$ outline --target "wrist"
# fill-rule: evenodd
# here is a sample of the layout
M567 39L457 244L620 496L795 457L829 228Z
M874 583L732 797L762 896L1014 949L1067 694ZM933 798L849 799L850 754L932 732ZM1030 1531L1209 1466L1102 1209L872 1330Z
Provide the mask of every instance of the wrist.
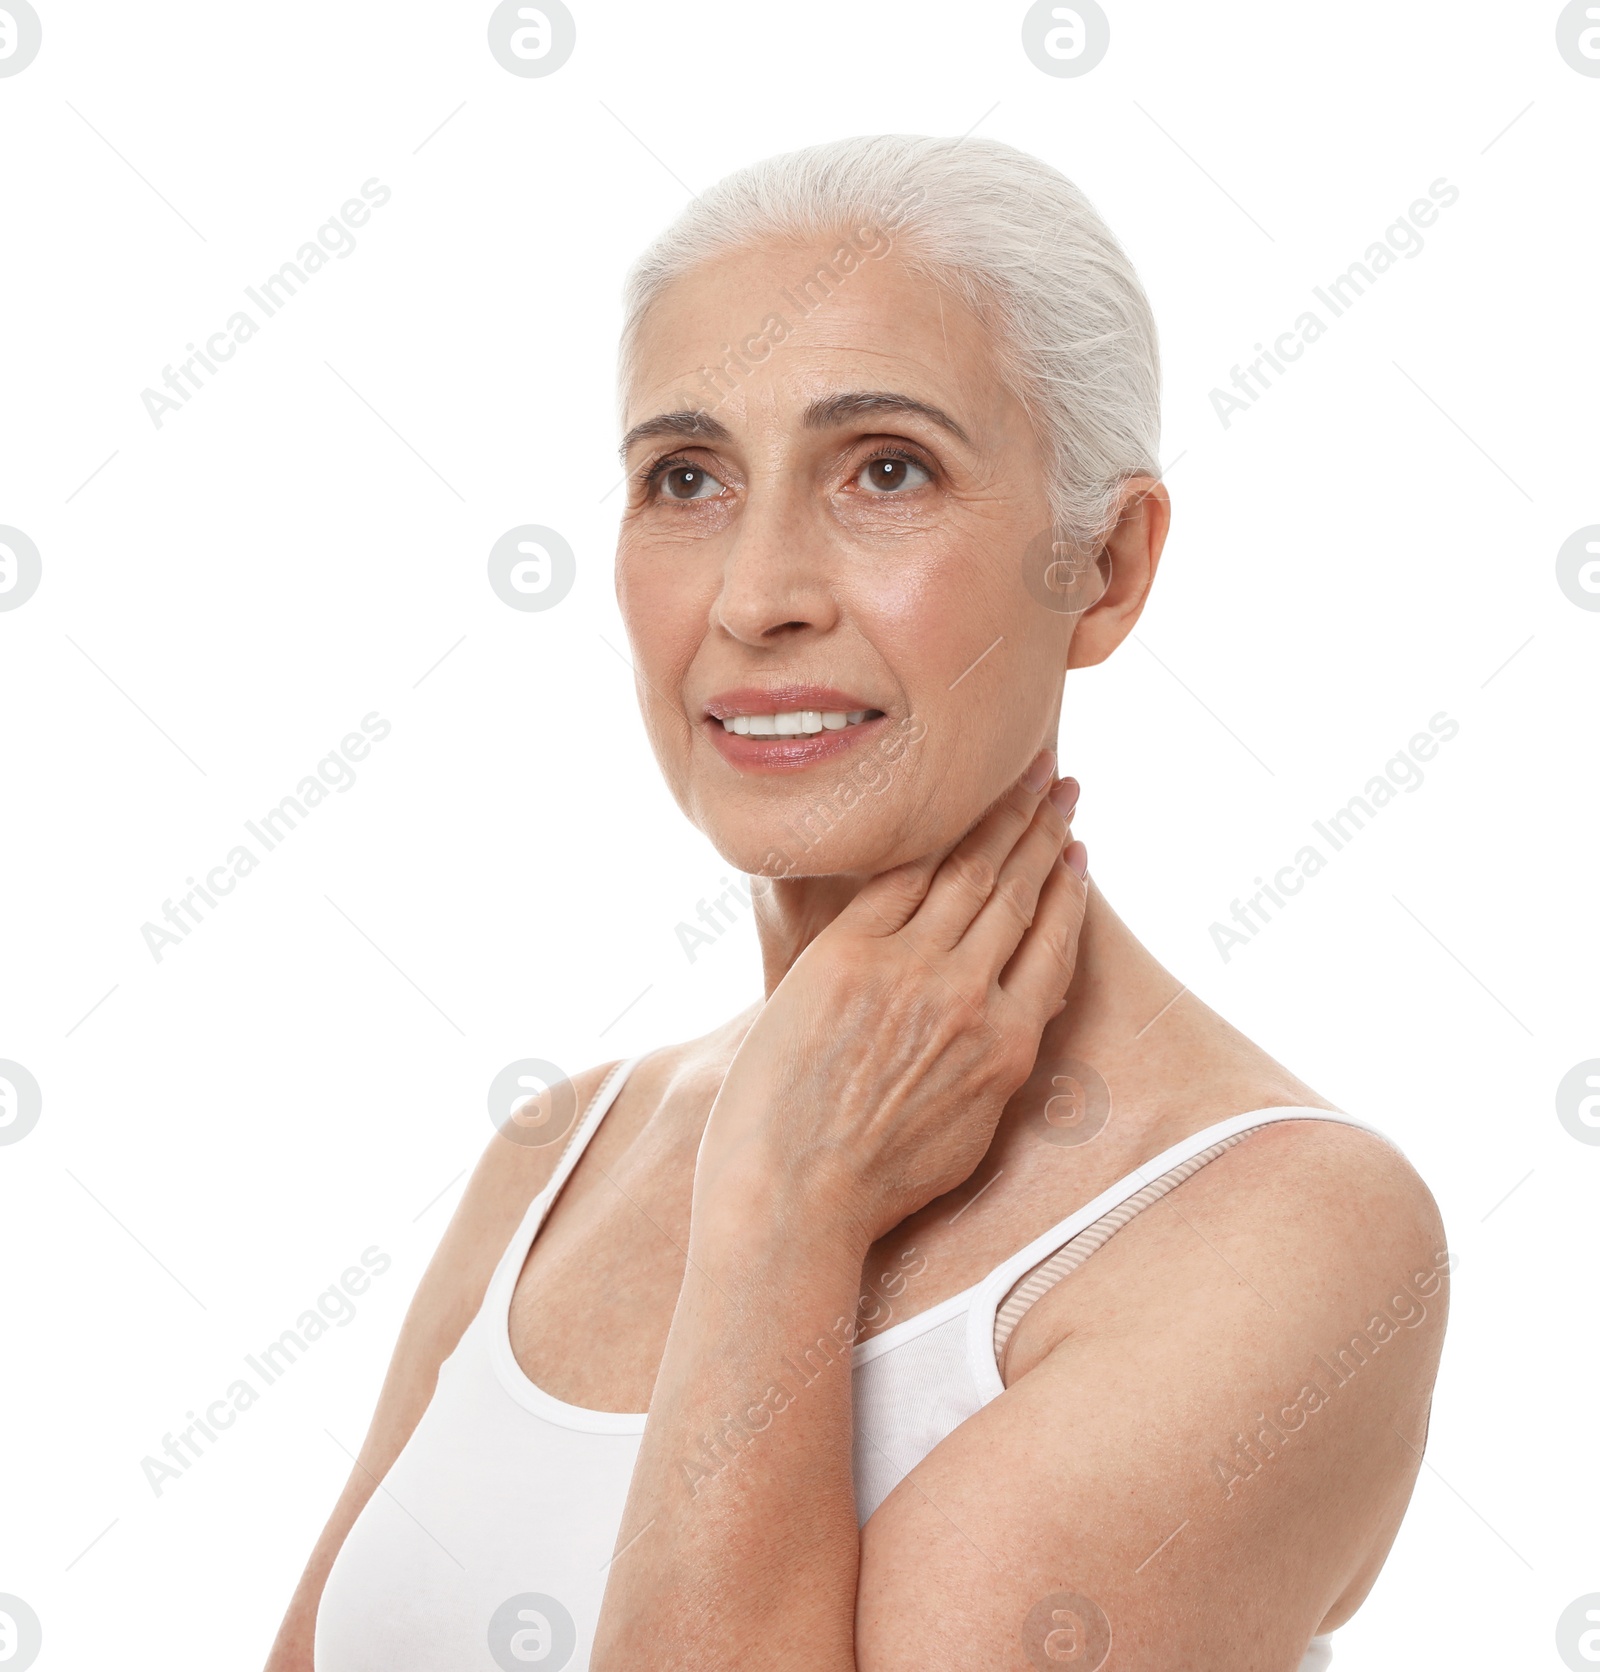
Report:
M828 1188L817 1179L795 1180L783 1166L750 1155L711 1157L703 1153L696 1174L691 1212L690 1257L762 1264L773 1261L815 1269L839 1267L854 1285L873 1240L852 1214L846 1191Z
M840 1242L813 1235L797 1238L756 1210L746 1208L691 1233L684 1298L678 1303L690 1318L719 1318L719 1328L741 1344L740 1350L765 1360L799 1351L794 1344L829 1337L846 1349L857 1337L864 1258Z

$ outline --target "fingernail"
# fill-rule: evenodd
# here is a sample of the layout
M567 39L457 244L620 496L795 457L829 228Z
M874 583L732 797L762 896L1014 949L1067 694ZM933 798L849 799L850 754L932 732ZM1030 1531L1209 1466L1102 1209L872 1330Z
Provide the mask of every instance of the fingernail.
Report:
M1045 748L1036 756L1023 777L1024 787L1033 794L1043 790L1049 781L1054 769L1056 757L1053 750Z
M1080 793L1080 786L1077 780L1069 776L1060 780L1050 791L1049 798L1063 817L1069 819L1078 801Z
M1081 879L1087 875L1087 847L1080 841L1074 841L1068 847L1064 857L1069 868Z

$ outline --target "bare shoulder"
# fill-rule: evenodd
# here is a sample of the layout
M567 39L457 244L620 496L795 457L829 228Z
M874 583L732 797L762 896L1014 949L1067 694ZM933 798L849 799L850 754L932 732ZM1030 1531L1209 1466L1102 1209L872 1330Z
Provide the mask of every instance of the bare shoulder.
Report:
M399 1348L401 1354L417 1352L431 1369L450 1351L482 1301L493 1271L533 1199L548 1184L581 1118L616 1063L608 1061L571 1077L573 1110L563 1132L549 1144L521 1144L493 1129L417 1290Z
M549 1182L582 1114L616 1064L607 1062L571 1077L573 1111L564 1132L546 1145L519 1144L493 1131L412 1299L358 1459L300 1580L273 1651L269 1667L310 1667L316 1615L324 1583L351 1526L408 1441L434 1393L441 1364L453 1353L482 1302L495 1268L533 1199Z
M747 1012L699 1037L658 1047L640 1055L591 1142L590 1150L607 1166L631 1147L651 1121L681 1109L708 1110L750 1018ZM457 1213L468 1222L468 1236L474 1247L492 1248L496 1260L534 1197L549 1183L572 1141L579 1122L620 1062L612 1059L571 1076L575 1111L563 1132L549 1144L535 1145L517 1142L492 1132ZM584 1169L581 1162L565 1195L583 1188Z
M1341 1119L1278 1119L1249 1133L1125 1225L1067 1281L1049 1290L1020 1323L1007 1353L1007 1382L1025 1374L1066 1339L1104 1328L1157 1329L1181 1311L1240 1302L1233 1327L1262 1346L1275 1334L1300 1334L1321 1316L1353 1317L1362 1308L1423 1287L1431 1318L1442 1319L1448 1258L1445 1228L1432 1192L1402 1152L1378 1133ZM1431 1374L1418 1359L1417 1373Z
M1383 1315L1420 1309L1436 1326L1443 1322L1449 1261L1444 1224L1431 1191L1404 1155L1378 1133L1340 1121L1309 1118L1274 1122L1250 1133L1130 1222L1073 1277L1041 1302L1028 1351L1035 1363L1067 1337L1135 1318L1150 1330L1197 1306L1230 1317L1243 1345L1263 1349L1366 1326ZM1438 1342L1429 1353L1403 1355L1414 1393L1430 1387Z
M584 1115L609 1076L621 1064L616 1058L570 1076L570 1094L557 1094L557 1106L565 1105L567 1117L560 1131L545 1143L519 1141L514 1124L508 1121L506 1131L492 1130L458 1207L456 1219L462 1221L470 1243L482 1239L502 1249L536 1195L550 1182Z
M1380 1571L1418 1473L1443 1330L1448 1260L1438 1209L1417 1172L1381 1137L1347 1124L1309 1119L1277 1122L1249 1135L1136 1216L1027 1313L1016 1333L1036 1329L1023 1364L1010 1366L1005 1392L955 1429L880 1506L863 1532L864 1666L884 1672L931 1662L937 1644L905 1622L937 1619L939 1631L983 1642L1030 1627L1043 1597L1084 1596L1115 1626L1120 1666L1240 1666L1297 1667L1313 1633L1334 1629L1352 1614ZM974 1550L1006 1550L1015 1570L999 1581ZM1042 1335L1033 1315L1054 1312Z
M350 1528L408 1441L435 1392L440 1366L456 1349L481 1305L495 1270L534 1199L547 1187L574 1139L582 1117L619 1063L607 1060L570 1077L570 1095L558 1095L556 1103L569 1114L547 1143L520 1142L493 1130L411 1301L361 1452L305 1570L279 1634L270 1666L310 1667L317 1609L325 1580ZM691 1109L709 1104L750 1017L747 1013L703 1038L652 1052L636 1065L595 1136L594 1147L628 1147L662 1106Z
M570 1114L562 1132L545 1144L519 1143L493 1129L419 1284L401 1332L374 1425L402 1444L431 1395L439 1365L451 1354L483 1301L493 1273L533 1200L550 1182L584 1115L618 1062L601 1063L571 1077ZM399 1447L393 1443L384 1465Z
M1377 1132L1337 1120L1308 1118L1275 1122L1251 1133L1200 1171L1175 1195L1177 1204L1238 1247L1268 1260L1287 1260L1303 1278L1318 1273L1324 1285L1346 1287L1443 1267L1446 1234L1433 1194L1402 1152Z

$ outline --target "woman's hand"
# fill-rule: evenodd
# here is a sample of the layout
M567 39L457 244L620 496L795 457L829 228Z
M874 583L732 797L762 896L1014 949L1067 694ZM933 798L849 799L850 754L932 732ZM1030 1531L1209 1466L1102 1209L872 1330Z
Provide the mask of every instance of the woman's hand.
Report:
M817 1215L865 1248L912 1213L970 1176L988 1148L1004 1105L1032 1072L1044 1026L1061 1010L1072 974L1087 895L1085 849L1067 838L1078 786L1068 778L1050 789L1054 757L1044 750L1023 778L941 862L904 864L871 880L795 962L758 1016L733 1060L704 1131L696 1173L694 1219L704 1224L759 1200L764 1209Z

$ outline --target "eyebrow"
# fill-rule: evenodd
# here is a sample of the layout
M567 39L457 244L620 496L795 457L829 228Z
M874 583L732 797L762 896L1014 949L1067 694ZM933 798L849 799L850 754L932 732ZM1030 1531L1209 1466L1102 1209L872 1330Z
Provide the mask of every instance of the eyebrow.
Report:
M833 428L857 418L882 414L904 414L924 417L968 445L973 445L965 430L950 415L934 405L892 390L845 391L820 398L809 404L802 417L803 426L814 431ZM656 415L630 428L619 447L619 457L625 457L631 447L639 441L667 436L721 442L732 441L731 432L706 409L685 409Z
M802 420L807 429L824 429L834 427L859 417L881 414L905 414L923 417L970 446L972 441L964 429L948 414L934 405L895 391L870 390L843 392L818 399L807 407Z
M619 457L625 457L630 448L638 441L668 436L723 442L732 441L731 432L706 409L686 409L659 414L636 425L627 432L619 448Z

